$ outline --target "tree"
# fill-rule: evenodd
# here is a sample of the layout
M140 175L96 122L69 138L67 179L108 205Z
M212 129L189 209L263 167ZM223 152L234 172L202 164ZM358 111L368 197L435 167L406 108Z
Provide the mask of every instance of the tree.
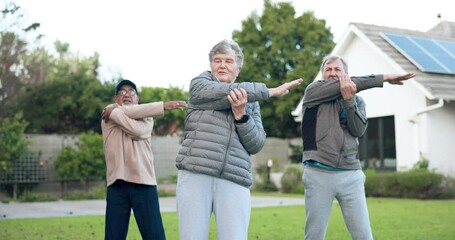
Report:
M248 81L264 82L269 87L276 87L283 83L294 79L301 78L305 81L303 85L294 89L285 97L271 99L266 103L261 104L261 111L264 127L268 136L285 138L300 136L299 126L293 119L291 112L299 102L304 93L305 88L317 75L322 58L330 52L334 46L332 33L325 27L325 20L316 19L312 12L307 12L295 17L296 13L291 3L283 2L274 4L269 0L265 0L263 13L261 17L254 13L242 22L242 30L233 32L233 39L237 41L242 48L245 56L245 63L237 82Z
M29 122L26 131L30 133L42 133L77 134L88 131L101 132L100 119L102 110L107 104L112 103L113 91L117 78L102 83L98 78L99 58L98 52L88 57L81 57L71 52L69 43L58 41L54 43L56 55L52 55L43 47L37 44L34 49L29 49L24 35L28 34L39 27L38 22L24 28L21 27L22 14L20 12L20 7L13 3L8 5L2 12L0 51L0 117L11 117L17 111L23 111L25 120ZM183 127L184 112L170 111L157 120L156 133L162 135L179 131ZM151 98L156 101L164 101L168 99L187 99L187 95L179 89L172 88L168 90L163 89L159 95L151 94ZM12 24L8 24L7 18L12 19ZM41 34L35 39L41 39Z
M59 177L62 182L71 181L78 181L86 183L88 180L97 179L104 179L106 170L104 158L103 145L103 140L101 134L91 132L79 134L79 138L76 144L76 147L66 146L62 149L54 164L55 169Z
M140 92L140 103L153 102L157 102L161 101L165 102L173 100L182 100L186 101L188 98L188 93L182 89L176 87L164 88L159 88L143 87ZM171 134L177 133L183 129L185 118L185 110L181 111L177 110L172 110L170 111L165 111L164 116L154 118L155 122L154 129L154 133L161 136Z
M28 143L25 139L24 134L25 129L28 123L22 119L23 115L21 111L15 114L13 119L11 120L7 118L3 120L0 126L0 174L0 180L5 180L10 178L10 176L14 171L14 163L18 161L27 154L27 149Z
M20 92L22 86L26 80L24 73L23 62L23 57L27 50L28 44L26 40L27 35L39 28L40 24L38 23L33 23L28 26L24 27L23 21L23 14L20 7L14 3L11 2L6 4L4 9L0 13L0 107L3 109L0 112L0 119L7 117L12 117L16 111L6 111L6 107L13 101L15 96ZM40 34L35 39L40 39Z
M20 95L19 99L16 103L16 108L22 110L26 115L27 120L31 123L27 131L30 133L60 133L76 134L88 131L101 132L100 125L100 115L104 106L112 101L112 89L114 89L114 84L109 82L103 84L97 78L97 71L99 64L99 55L95 53L93 56L82 58L69 52L69 45L65 43L56 42L55 46L59 55L58 58L51 56L46 56L46 62L44 72L46 79L44 82L32 85L27 85L24 92Z
M20 7L14 3L9 3L1 13L0 31L1 35L0 44L0 118L10 118L18 111L23 111L25 120L29 123L26 131L30 133L78 133L91 130L101 132L100 125L100 114L104 106L113 100L110 89L114 86L110 83L102 84L98 79L99 56L96 52L93 56L82 58L77 55L69 52L70 47L68 43L57 41L54 44L57 56L51 54L36 41L33 49L26 39L32 39L32 32L39 28L40 24L36 22L23 28L23 14ZM38 35L35 39L39 41L43 35Z
M16 104L16 109L22 109L31 125L26 130L30 133L58 133L77 134L88 131L101 132L100 125L100 115L104 107L113 101L115 81L101 83L97 78L98 54L87 58L80 58L76 55L72 55L69 51L69 45L61 42L55 42L59 57L46 56L47 66L45 70L46 78L44 82L32 85L27 85ZM150 88L145 87L140 90L140 103L176 100L188 100L188 93L181 89L173 87L169 88ZM178 132L183 128L185 111L166 111L164 116L156 117L155 134L160 135L172 134ZM44 52L33 56L45 56Z

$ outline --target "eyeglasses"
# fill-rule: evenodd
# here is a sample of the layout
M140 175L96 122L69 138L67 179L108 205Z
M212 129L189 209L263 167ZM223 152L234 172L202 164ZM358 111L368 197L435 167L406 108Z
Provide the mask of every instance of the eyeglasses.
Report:
M121 96L126 96L124 95L129 94L131 96L136 96L137 94L137 92L133 89L132 89L128 91L124 90L117 91L119 92L117 94Z

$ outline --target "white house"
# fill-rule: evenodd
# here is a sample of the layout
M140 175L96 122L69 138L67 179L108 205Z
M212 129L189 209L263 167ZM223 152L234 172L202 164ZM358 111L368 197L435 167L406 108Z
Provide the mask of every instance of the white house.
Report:
M406 170L411 168L420 160L424 158L429 161L429 168L445 175L455 176L455 23L443 21L428 31L424 32L358 23L351 23L331 53L343 57L348 63L350 76L355 76L386 73L401 73L412 72L416 73L416 78L407 81L403 86L384 84L383 88L371 89L358 93L364 98L369 122L367 133L360 139L360 151L359 156L365 166L396 170ZM301 101L292 113L297 122L301 122ZM315 78L321 80L321 73Z

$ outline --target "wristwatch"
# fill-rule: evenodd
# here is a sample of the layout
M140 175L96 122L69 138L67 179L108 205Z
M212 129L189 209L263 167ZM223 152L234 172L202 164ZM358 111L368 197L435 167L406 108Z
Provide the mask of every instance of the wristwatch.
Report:
M243 115L241 119L233 121L236 123L244 123L248 121L249 117L249 115Z

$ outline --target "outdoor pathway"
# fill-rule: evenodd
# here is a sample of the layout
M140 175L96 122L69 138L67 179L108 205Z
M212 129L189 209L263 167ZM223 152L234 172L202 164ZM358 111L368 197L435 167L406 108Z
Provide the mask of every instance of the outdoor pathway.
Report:
M0 203L0 219L25 218L36 218L51 217L72 216L95 215L105 215L105 199L102 200L91 200L69 201L38 202L28 203ZM289 205L303 205L304 201L303 197L299 198L267 197L252 196L251 199L252 203L252 207L286 206ZM160 200L160 207L162 212L176 212L176 201L175 197L162 197Z

